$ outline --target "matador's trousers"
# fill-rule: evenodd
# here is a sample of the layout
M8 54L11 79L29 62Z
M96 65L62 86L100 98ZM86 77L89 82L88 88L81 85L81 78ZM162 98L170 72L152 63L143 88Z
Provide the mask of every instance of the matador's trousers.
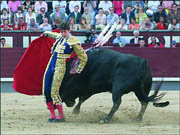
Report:
M66 58L64 58L60 57L61 54L56 53L58 52L54 52L50 59L45 71L43 79L43 95L44 95L46 99L46 103L51 102L53 101L56 105L59 104L63 103L62 102L61 98L59 94L59 90L66 70Z

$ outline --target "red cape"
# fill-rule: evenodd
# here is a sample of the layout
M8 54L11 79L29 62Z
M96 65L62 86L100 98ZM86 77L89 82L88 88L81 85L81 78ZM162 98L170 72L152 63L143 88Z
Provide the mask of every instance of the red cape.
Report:
M50 52L52 46L55 41L55 40L50 38L44 37L40 37L34 40L33 40L29 47L28 47L17 65L13 75L14 80L13 82L13 86L14 90L20 93L30 95L41 95L42 93L42 87L43 77L46 67L51 55ZM55 30L54 32L60 32L59 30ZM76 55L74 54L70 57L74 57Z

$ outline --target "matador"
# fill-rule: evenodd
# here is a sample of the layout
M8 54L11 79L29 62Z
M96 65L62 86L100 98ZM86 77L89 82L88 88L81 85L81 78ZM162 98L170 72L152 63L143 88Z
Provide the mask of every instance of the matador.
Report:
M59 91L60 87L66 71L66 59L70 57L73 52L75 52L80 62L77 68L73 70L72 74L78 73L82 73L81 72L85 66L87 61L87 55L82 47L80 42L76 37L72 36L70 32L70 28L69 24L65 22L60 25L60 33L46 31L40 36L44 36L52 38L56 40L51 49L52 56L51 56L46 68L43 79L43 85L42 90L43 88L43 94L45 97L46 103L51 115L51 117L47 120L50 122L59 122L64 121L63 109L61 97L60 98ZM56 117L54 105L55 104L58 111L58 116Z

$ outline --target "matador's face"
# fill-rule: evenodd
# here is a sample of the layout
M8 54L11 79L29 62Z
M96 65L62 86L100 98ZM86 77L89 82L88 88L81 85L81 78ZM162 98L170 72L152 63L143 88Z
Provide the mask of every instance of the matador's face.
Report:
M64 38L65 38L70 34L70 30L61 30L61 33Z

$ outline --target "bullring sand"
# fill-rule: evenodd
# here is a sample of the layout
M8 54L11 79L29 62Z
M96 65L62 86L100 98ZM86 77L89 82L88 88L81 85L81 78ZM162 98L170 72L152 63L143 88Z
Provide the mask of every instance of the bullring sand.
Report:
M48 123L47 120L49 117L49 113L45 105L44 100L42 96L31 96L25 95L18 93L1 93L1 134L17 134L15 135L24 134L87 134L134 134L141 135L156 134L162 135L179 134L179 91L168 91L162 101L170 101L170 105L166 107L162 108L158 108L153 106L150 102L145 113L144 118L142 122L137 122L135 119L140 109L140 104L133 92L123 96L121 105L111 121L107 124L98 124L99 120L104 117L108 114L112 106L112 99L110 93L103 93L95 95L82 104L81 111L79 115L72 114L73 108L69 108L63 103L66 122L60 123Z

